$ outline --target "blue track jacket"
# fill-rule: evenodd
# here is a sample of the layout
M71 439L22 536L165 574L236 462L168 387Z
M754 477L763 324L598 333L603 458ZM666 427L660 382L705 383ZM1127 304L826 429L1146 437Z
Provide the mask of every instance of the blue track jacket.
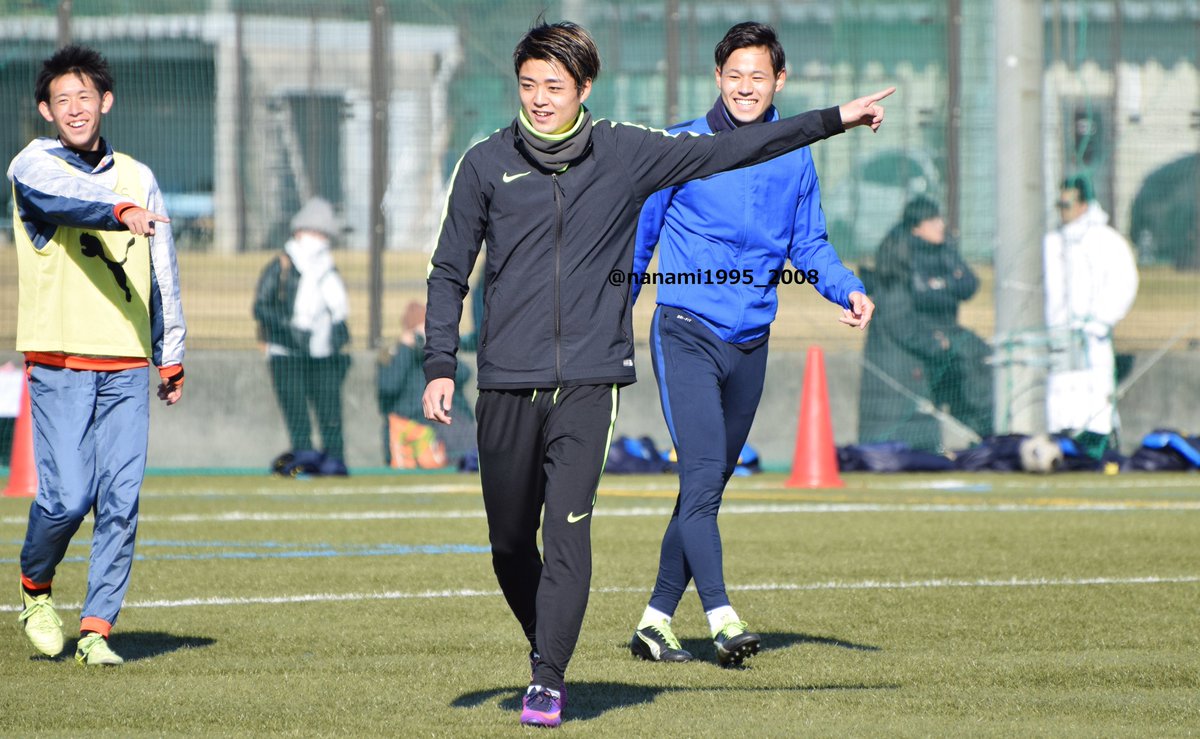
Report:
M722 340L738 345L765 337L777 311L776 286L767 282L785 268L785 256L797 269L818 271L817 289L827 300L848 308L851 292L867 293L861 281L843 264L828 239L820 200L818 178L807 146L761 164L721 173L658 191L646 201L640 214L633 271L644 274L657 244L660 248L659 275L712 271L723 270L749 270L752 283L722 284L658 284L657 304L684 309L701 318ZM670 133L691 132L706 134L734 128L720 98L707 116L669 128ZM767 123L780 119L774 106L767 113ZM633 298L640 292L640 281L632 280Z

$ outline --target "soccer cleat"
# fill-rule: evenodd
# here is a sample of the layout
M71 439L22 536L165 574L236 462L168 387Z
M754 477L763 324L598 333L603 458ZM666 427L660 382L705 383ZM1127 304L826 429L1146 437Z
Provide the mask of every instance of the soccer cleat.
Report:
M22 596L24 608L18 619L27 637L35 648L42 654L53 657L61 653L64 647L64 639L61 620L55 611L52 597L49 593L33 597L22 589Z
M103 665L112 666L124 664L124 660L110 648L106 638L97 633L89 633L81 637L78 643L75 658L76 662L82 665Z
M663 621L640 628L635 631L630 643L630 650L633 656L650 661L675 662L684 662L691 661L694 656L682 648L680 643L671 630L669 621Z
M522 701L522 711L520 719L520 723L525 726L535 726L552 728L561 725L561 712L565 700L562 691L556 691L545 688L539 685L530 685Z
M713 636L719 664L723 667L740 666L745 659L759 652L760 639L759 635L746 631L746 621L729 621Z

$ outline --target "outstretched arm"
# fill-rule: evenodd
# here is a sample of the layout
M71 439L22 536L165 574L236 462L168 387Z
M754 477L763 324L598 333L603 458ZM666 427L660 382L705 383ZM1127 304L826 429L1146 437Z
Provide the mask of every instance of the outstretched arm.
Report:
M167 217L140 207L127 197L84 177L78 177L65 169L62 162L36 141L27 147L13 160L8 171L23 218L64 226L112 231L126 229L137 236L153 234L153 221L169 222Z
M839 106L845 131L863 124L869 126L873 132L878 130L884 119L884 108L879 102L894 93L896 88L892 86Z
M619 130L620 146L625 164L643 198L660 189L717 173L760 163L857 126L868 125L875 131L883 123L884 111L879 101L891 94L895 88L887 89L862 97L836 108L812 111L783 119L769 126L745 126L732 131L715 134L682 133L673 135L664 131L613 123Z

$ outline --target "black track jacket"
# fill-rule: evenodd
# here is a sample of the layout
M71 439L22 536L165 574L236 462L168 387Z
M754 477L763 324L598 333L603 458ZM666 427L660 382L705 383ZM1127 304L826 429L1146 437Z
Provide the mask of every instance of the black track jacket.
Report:
M463 300L481 244L486 241L484 324L479 335L477 378L479 389L549 388L588 384L630 384L636 381L629 284L611 284L610 273L632 270L636 223L645 198L660 189L724 171L753 165L844 131L838 107L786 118L770 125L748 126L717 134L676 134L602 119L592 122L590 149L563 172L546 173L523 154L515 121L467 150L455 170L439 239L429 265L424 369L426 380L454 378Z

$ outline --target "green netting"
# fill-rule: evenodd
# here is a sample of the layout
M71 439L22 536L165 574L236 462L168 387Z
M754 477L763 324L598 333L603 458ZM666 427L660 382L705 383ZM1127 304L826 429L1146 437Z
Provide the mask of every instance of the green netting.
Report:
M589 103L596 115L659 126L702 115L715 99L712 48L732 23L755 18L775 24L789 57L789 79L776 104L786 114L836 103L891 83L901 89L888 103L888 124L877 136L851 134L813 147L831 241L851 266L870 274L884 239L914 195L926 195L943 205L953 241L979 279L974 296L959 307L956 326L993 343L997 294L1023 288L1017 275L996 276L991 265L996 249L1041 247L997 244L997 224L1015 216L997 201L996 162L1011 154L996 130L996 4L912 0L756 3L502 0L394 0L386 4L390 35L386 157L371 153L371 1L213 0L207 3L75 0L66 16L55 1L0 0L0 153L10 158L32 137L49 133L32 104L31 87L39 64L65 33L104 52L115 71L117 103L104 128L115 145L153 167L175 221L192 352L245 353L217 372L235 373L249 360L265 380L250 306L258 274L286 240L288 219L308 196L319 195L333 203L347 225L336 258L350 294L351 349L360 353L356 408L372 420L348 453L378 465L381 418L375 415L370 353L393 345L408 302L423 299L425 266L437 230L448 174L466 147L510 121L516 109L511 60L512 45L537 16L575 18L592 30L605 65ZM1055 225L1056 184L1065 174L1088 173L1113 224L1136 248L1142 283L1135 309L1116 328L1117 351L1167 365L1200 336L1196 321L1197 211L1197 53L1200 17L1195 1L1048 1L1044 3L1043 129L1038 147L1045 183L1045 224ZM800 350L816 342L851 368L835 381L838 441L854 441L862 414L886 417L884 438L926 438L925 446L956 446L982 427L959 408L963 394L990 393L991 378L959 377L939 396L928 379L945 373L901 353L864 354L864 338L837 325L834 311L810 291L788 290L773 332L774 356L791 358L784 375L798 373ZM0 246L0 343L13 344L17 281L13 249ZM386 166L386 229L382 245L369 236L372 177ZM382 246L382 297L371 297L371 246ZM638 307L638 343L644 345L650 306ZM5 196L0 224L7 240L11 207ZM1001 341L996 353L1002 360L1013 348ZM372 315L383 335L371 336ZM795 407L790 395L776 406Z

